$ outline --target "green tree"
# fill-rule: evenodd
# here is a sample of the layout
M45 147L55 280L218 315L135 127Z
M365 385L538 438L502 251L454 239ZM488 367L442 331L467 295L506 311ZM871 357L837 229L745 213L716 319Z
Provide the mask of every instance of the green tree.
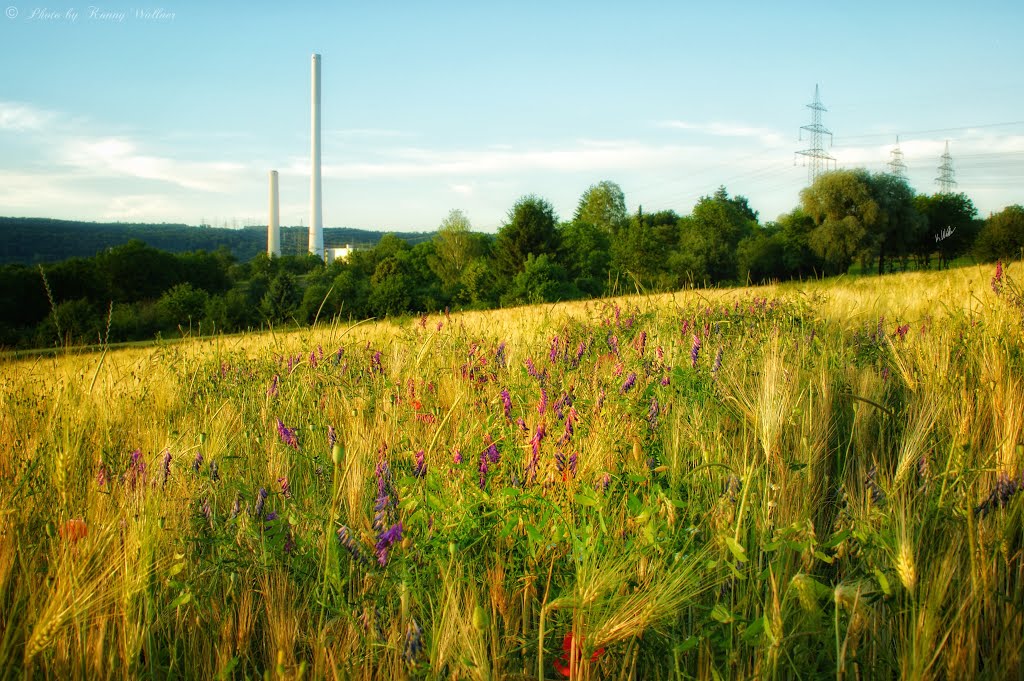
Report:
M556 217L553 207L545 200L531 194L520 199L509 212L506 224L499 230L494 246L495 271L503 280L508 281L524 269L527 258L531 255L555 254L559 246Z
M730 197L725 187L720 187L713 196L700 197L690 216L680 219L678 253L674 261L677 267L682 266L687 269L679 274L695 279L702 275L715 283L735 279L738 269L736 250L741 240L752 234L757 227L757 213L751 209L746 198L741 196Z
M990 216L985 222L978 236L974 249L977 258L983 261L992 261L998 259L1014 259L1021 258L1024 251L1024 206L1017 204L1006 207L1001 211Z
M626 209L624 193L617 183L609 181L603 181L589 187L580 198L573 220L576 223L586 223L598 228L608 235L614 235L627 224L629 217Z
M915 251L924 266L928 267L931 254L937 251L940 256L940 268L947 267L951 261L969 250L976 238L978 231L977 210L971 200L963 193L937 193L933 195L919 195L915 197L915 207L927 222L925 228L921 231Z
M532 304L575 298L577 293L568 281L565 269L556 263L546 254L536 256L529 254L523 269L514 277L511 286L502 298L502 305Z
M430 261L430 265L444 286L450 289L456 285L467 265L475 258L482 254L482 244L478 236L473 234L470 221L462 211L453 209L444 220L433 240L434 248L434 256Z
M159 300L158 304L160 311L165 317L170 328L185 325L198 324L203 318L209 295L204 290L194 288L190 283L183 283L170 288Z
M611 240L607 232L589 222L576 221L563 224L560 228L560 237L561 247L560 260L564 264L569 280L584 294L590 296L599 296L603 292L611 261L610 247Z
M289 271L280 271L270 283L269 287L262 299L260 305L260 311L263 317L274 323L282 323L294 318L303 298L295 278Z

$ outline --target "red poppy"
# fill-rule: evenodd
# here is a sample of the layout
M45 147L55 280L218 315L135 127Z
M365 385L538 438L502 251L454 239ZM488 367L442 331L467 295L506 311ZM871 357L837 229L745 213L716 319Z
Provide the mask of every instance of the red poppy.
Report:
M573 646L573 635L571 631L565 635L563 642L563 654L557 659L553 663L554 668L565 677L569 678L571 674L570 656ZM596 662L599 658L605 652L605 648L597 648L590 657L590 662ZM577 667L581 656L581 647L577 645L576 654L576 665Z
M66 521L59 527L59 532L61 536L65 541L76 542L80 539L84 538L87 534L88 529L84 519L75 518Z

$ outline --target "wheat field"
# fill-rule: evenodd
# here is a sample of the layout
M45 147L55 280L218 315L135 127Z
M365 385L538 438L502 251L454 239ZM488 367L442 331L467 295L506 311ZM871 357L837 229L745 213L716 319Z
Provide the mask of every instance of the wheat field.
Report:
M309 329L0 361L0 678L428 678L433 679L1016 678L1024 673L1024 503L1024 381L1021 327L1023 305L1012 265L995 274L991 267L668 294L350 324L339 321Z

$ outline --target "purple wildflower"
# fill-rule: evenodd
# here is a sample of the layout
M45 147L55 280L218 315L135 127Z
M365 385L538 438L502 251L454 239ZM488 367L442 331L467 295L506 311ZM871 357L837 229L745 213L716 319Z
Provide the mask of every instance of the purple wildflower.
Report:
M529 429L524 419L521 417L516 420L517 425L523 433L529 433Z
M595 405L596 411L600 412L603 406L606 396L605 389L602 387L600 391Z
M238 515L241 509L241 504L240 499L237 494L233 502L230 517L231 520L234 520Z
M387 528L389 523L394 517L398 501L394 493L392 475L388 463L382 457L375 470L378 483L378 491L374 509L375 513L373 521L373 527L378 533L382 533Z
M402 523L398 522L379 534L375 549L375 553L380 566L386 565L388 560L388 551L391 546L401 541L403 529Z
M507 360L505 350L506 345L505 342L501 342L498 346L496 350L495 357L495 365L499 368L505 368L507 365Z
M549 359L552 363L557 359L560 342L559 336L556 334L552 339L550 345L549 355Z
M565 423L565 429L563 435L557 443L561 445L567 444L571 439L574 433L574 426L578 419L578 414L574 407L570 407Z
M126 477L133 490L137 483L144 484L145 480L145 464L142 460L142 454L141 450L137 449L131 453L131 462Z
M416 664L418 658L424 649L423 638L423 631L414 618L413 618L406 632L403 656L408 665L413 666Z
M481 453L478 471L479 475L478 484L482 491L486 485L486 477L489 470L487 463L486 456Z
M506 388L502 388L500 395L503 407L505 418L510 421L510 415L512 406L511 397L509 392Z
M645 354L647 335L645 331L641 331L637 338L635 345L639 356L643 356Z
M1011 479L1004 471L998 478L995 485L986 498L981 504L974 509L974 516L982 518L994 509L1005 507L1013 496L1019 492L1024 486L1024 475L1021 480Z
M201 508L202 513L208 522L212 523L212 511L210 503L208 498L204 498Z
M162 465L163 475L162 486L165 487L169 478L170 472L171 454L169 450L166 450L163 458Z
M204 457L200 451L197 452L192 465L193 472L198 474L201 468L204 461Z
M631 372L623 383L620 389L620 393L625 394L634 387L637 377L635 372Z
M573 368L577 367L586 351L586 346L583 341L580 341L578 345L573 359L571 364Z
M701 347L701 342L700 338L697 334L693 334L693 341L690 355L692 368L696 369L697 367L698 360Z
M379 373L383 373L383 370L381 360L381 351L376 351L372 357L371 366L371 370Z
M541 376L537 371L534 363L531 358L527 357L524 362L524 366L525 366L527 370L529 375L534 378L539 380Z
M897 326L895 334L900 341L904 340L906 335L908 332L910 327L909 323L908 323L901 326Z
M463 456L461 450L456 449L453 457L453 462L457 465L463 463Z
M664 374L660 382L661 386L666 386L670 385L670 377L668 374Z
M617 338L614 334L610 334L607 338L606 341L609 347L614 354L618 355L619 351L619 343Z
M547 395L546 390L542 387L540 391L540 397L537 409L539 414L544 414L547 404Z
M568 461L568 467L569 471L574 478L577 470L578 456L576 452L572 452L569 456Z
M485 454L489 463L496 464L500 462L500 453L495 443L491 439L489 435L485 439L489 446L485 449Z
M277 422L277 428L280 438L284 444L298 450L299 446L295 429L291 429L285 426L283 422L278 417Z
M97 483L100 487L104 487L107 485L109 476L108 471L105 465L101 463L98 470L97 475Z
M211 460L209 467L211 480L215 482L219 481L219 466L215 460Z
M254 516L257 518L261 518L263 514L265 503L268 496L268 492L265 488L261 487L257 494L257 500L254 512Z
M270 522L275 521L278 517L278 513L274 511L270 511L272 512L267 513L265 517L265 521Z
M285 554L291 554L296 547L296 543L294 540L291 524L288 524L285 534L283 549Z
M1003 286L1003 268L1001 260L998 260L997 263L995 273L991 281L991 285L993 292L997 295L1001 294Z
M291 499L292 497L289 482L287 476L283 476L278 478L278 483L280 484L283 496L287 499Z
M657 427L661 410L660 406L656 398L652 398L647 418L650 428L654 431Z
M318 358L315 351L311 351L309 357L309 361L311 368L317 368Z
M716 354L712 369L712 374L716 376L721 366L723 353L723 349L719 348Z
M333 447L337 441L336 432L333 425L328 425L328 446Z
M427 466L425 460L425 454L424 450L418 450L415 454L415 464L413 472L414 476L418 478L421 478L425 477L427 470Z
M355 561L364 565L368 565L369 561L359 541L352 536L351 532L347 526L342 526L336 533L339 542L349 553Z
M609 473L605 472L602 477L600 483L602 492L607 492L610 485L611 479Z

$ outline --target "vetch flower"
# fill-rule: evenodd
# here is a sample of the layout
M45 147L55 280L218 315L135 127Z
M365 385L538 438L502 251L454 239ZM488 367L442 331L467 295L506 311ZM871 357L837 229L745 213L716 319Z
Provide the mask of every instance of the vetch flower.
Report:
M560 342L558 335L556 334L552 339L550 346L549 355L549 359L552 363L557 359Z
M215 482L219 481L219 468L217 463L215 460L211 460L209 467L211 480Z
M690 355L692 368L696 369L697 367L698 360L701 347L701 342L700 338L697 334L693 334L693 341Z
M1001 260L998 259L994 276L992 277L991 284L992 289L996 295L1000 295L1003 287L1003 268Z
M388 560L388 551L391 546L401 541L403 529L402 523L398 522L379 534L377 542L375 546L375 553L380 566L386 565Z
M623 383L620 389L620 393L625 394L634 387L637 377L635 372L631 372Z
M510 421L510 417L512 406L511 397L509 392L506 388L502 388L500 395L503 407L504 414L506 419Z
M411 666L415 665L424 648L423 641L423 631L413 617L406 632L403 656L407 664Z
M336 432L333 425L328 425L328 446L332 449L336 442L337 441Z
M343 525L336 533L339 542L349 553L355 562L365 565L369 565L369 561L360 543L352 535L348 527Z
M276 419L279 436L283 443L292 448L298 450L299 446L295 429L291 429L285 426L283 422L279 419Z
M425 454L424 450L418 450L415 454L415 464L413 472L414 476L418 478L421 478L425 477L427 470L427 466L425 460Z
M540 391L540 397L537 409L539 414L544 414L546 409L547 401L547 395L546 390L542 387Z
M289 482L287 476L283 476L278 478L278 482L281 487L283 495L287 500L292 498Z
M196 455L194 458L192 466L193 472L198 474L201 468L204 461L204 457L200 451L197 451Z
M262 517L266 500L268 496L268 491L262 487L258 490L256 505L254 511L254 516L258 519Z

